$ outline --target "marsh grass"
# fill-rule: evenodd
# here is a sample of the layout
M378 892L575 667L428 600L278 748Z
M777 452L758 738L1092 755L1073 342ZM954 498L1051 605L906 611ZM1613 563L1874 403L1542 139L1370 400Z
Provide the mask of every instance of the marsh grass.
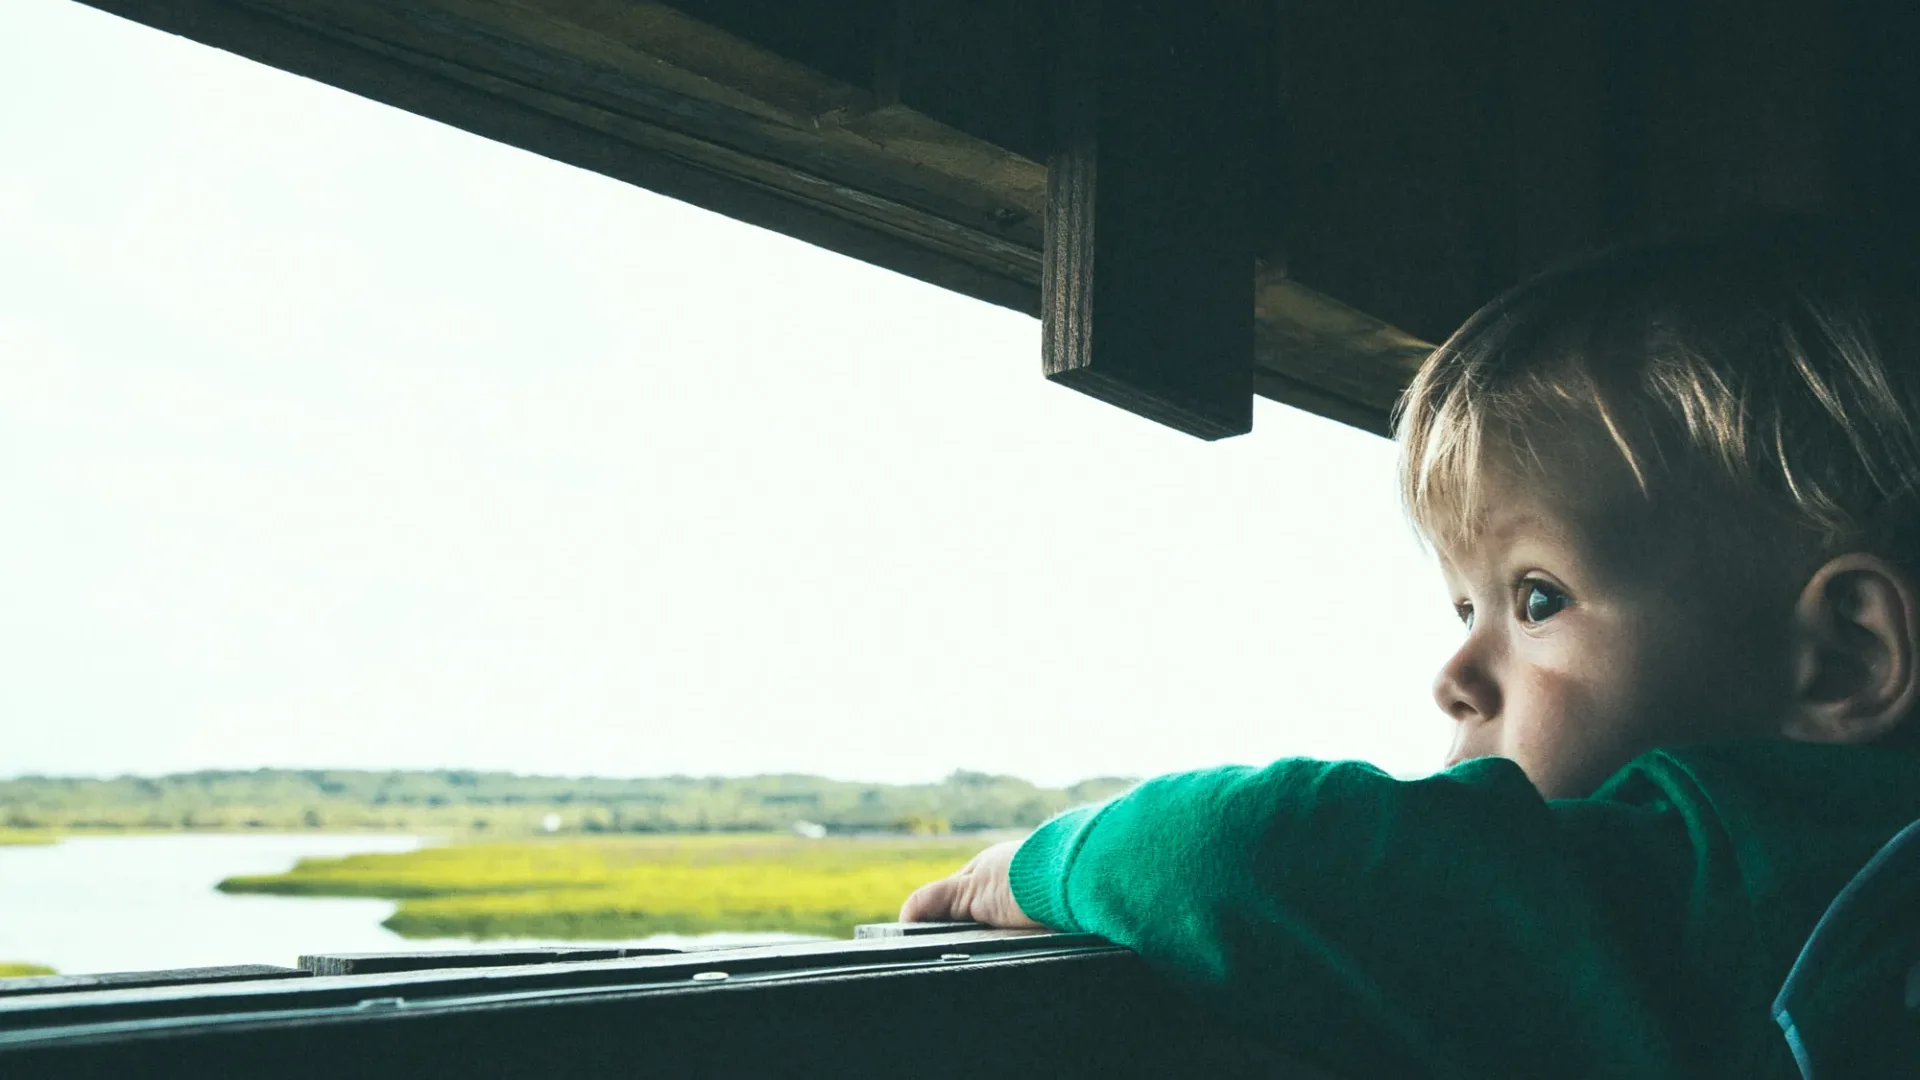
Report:
M57 974L54 969L40 965L14 962L0 962L0 978L40 976Z
M284 874L234 877L220 883L221 891L295 896L378 897L401 901L385 925L405 937L540 937L562 939L608 939L671 933L771 931L844 937L859 923L891 921L911 889L953 871L985 844L981 839L835 838L812 840L781 834L726 834L561 839L451 845L401 853L306 859Z
M35 829L19 829L0 826L0 846L46 845L56 842L57 836L51 830Z

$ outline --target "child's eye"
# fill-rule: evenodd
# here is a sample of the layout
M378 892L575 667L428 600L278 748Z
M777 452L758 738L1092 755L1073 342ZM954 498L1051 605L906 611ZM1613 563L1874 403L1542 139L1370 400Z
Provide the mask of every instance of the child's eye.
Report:
M1456 615L1468 631L1472 629L1474 622L1474 610L1471 603L1463 602L1455 604Z
M1537 581L1522 582L1522 616L1527 623L1540 623L1565 609L1571 600L1561 591L1546 583Z

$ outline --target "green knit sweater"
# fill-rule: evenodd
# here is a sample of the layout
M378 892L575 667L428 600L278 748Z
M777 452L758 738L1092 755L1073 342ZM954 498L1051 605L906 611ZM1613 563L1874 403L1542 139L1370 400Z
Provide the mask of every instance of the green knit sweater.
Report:
M1903 825L1920 818L1920 757L1891 749L1745 742L1654 752L1635 760L1589 799L1543 801L1516 765L1503 759L1474 760L1427 779L1399 782L1367 764L1289 758L1263 768L1232 767L1158 777L1105 804L1072 810L1042 826L1020 848L1011 867L1014 896L1028 916L1057 929L1097 933L1139 951L1151 964L1209 993L1220 1010L1313 1060L1353 1076L1794 1078L1799 1075L1768 1008L1807 936L1840 887Z

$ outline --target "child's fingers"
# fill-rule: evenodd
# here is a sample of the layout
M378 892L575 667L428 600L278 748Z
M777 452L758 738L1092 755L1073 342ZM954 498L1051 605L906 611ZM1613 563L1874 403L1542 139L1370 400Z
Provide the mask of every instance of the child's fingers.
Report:
M899 922L926 922L951 921L966 917L953 914L953 905L961 895L960 883L955 877L948 877L928 884L919 888L907 898L900 912Z
M1009 842L988 847L953 875L921 887L908 897L898 918L903 922L977 921L991 926L1010 928L1035 928L1041 926L1022 912L1012 894L1009 883L1009 866L1019 843Z

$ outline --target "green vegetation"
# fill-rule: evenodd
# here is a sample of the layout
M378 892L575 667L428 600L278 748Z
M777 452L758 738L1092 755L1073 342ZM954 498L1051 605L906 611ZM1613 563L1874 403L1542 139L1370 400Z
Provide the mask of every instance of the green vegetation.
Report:
M1100 778L1062 789L1042 788L1012 777L958 771L939 783L914 785L861 784L796 774L730 778L676 776L646 779L577 778L455 771L261 770L102 779L28 776L0 782L0 831L195 830L295 829L451 831L511 836L543 832L549 819L560 832L601 834L788 830L805 821L835 832L935 833L1032 827L1059 810L1118 792L1130 781Z
M390 898L401 904L386 925L407 937L629 938L664 932L773 931L845 937L858 922L890 921L911 889L955 869L984 842L949 834L1030 828L1057 811L1123 790L1131 781L1102 778L1058 790L1003 776L958 771L937 784L866 785L807 776L622 779L521 776L503 773L256 770L105 779L28 777L0 782L0 842L45 842L56 835L111 830L386 829L450 833L467 841L413 852L304 860L285 874L229 878L219 887L226 892Z
M978 838L834 837L818 840L775 834L628 836L459 844L404 853L306 859L284 874L228 878L219 887L228 893L395 898L401 906L385 925L406 937L521 937L622 939L657 933L775 931L845 938L857 923L891 921L910 890L956 869L982 845Z
M0 846L44 845L54 843L57 838L52 832L40 829L19 829L0 826Z
M57 973L51 968L34 964L11 962L0 962L0 978L53 975Z

